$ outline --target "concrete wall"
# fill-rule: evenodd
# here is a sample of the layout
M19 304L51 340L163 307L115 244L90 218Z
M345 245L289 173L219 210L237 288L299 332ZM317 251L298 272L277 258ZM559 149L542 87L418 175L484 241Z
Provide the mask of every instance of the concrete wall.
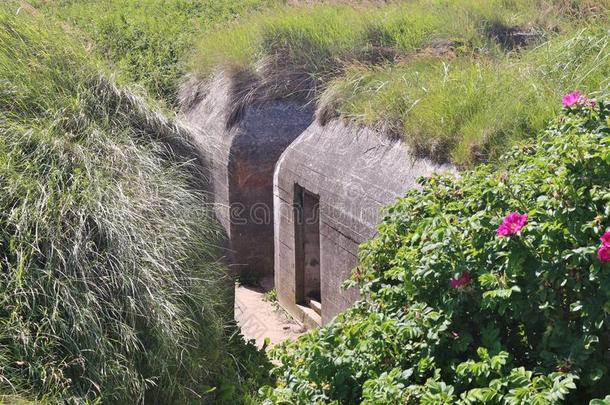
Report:
M275 234L275 283L280 304L299 320L307 321L306 309L296 304L295 222L294 218L295 184L320 197L319 213L322 313L321 322L325 323L331 320L335 315L351 306L359 298L356 290L340 290L341 283L350 277L351 271L357 264L358 245L375 235L375 228L380 219L380 209L393 202L407 190L416 187L416 179L447 168L423 159L414 158L403 144L395 142L369 129L344 124L338 121L334 121L324 126L314 123L287 148L277 163L274 176Z
M241 83L228 76L220 76L208 84L203 84L194 80L186 83L181 92L181 109L183 120L195 132L194 141L202 154L209 155L211 170L211 188L217 216L228 236L227 259L231 266L233 274L248 278L260 279L273 274L273 171L278 158L288 145L309 126L313 118L313 112L301 102L288 100L260 102L252 101L243 104Z
M380 219L380 210L407 190L416 186L415 178L443 168L428 161L414 158L404 146L368 129L348 125L335 121L323 126L313 122L313 111L300 100L262 101L244 92L243 82L227 76L220 76L208 84L196 81L187 82L181 93L182 120L193 132L192 142L211 170L208 182L217 216L227 235L226 255L234 274L257 279L273 276L280 303L294 316L304 321L306 313L316 323L326 323L339 312L351 306L358 297L357 291L344 291L339 288L357 264L358 245L375 235L375 227ZM302 245L300 253L295 244L295 204L299 201L294 191L300 187L319 200L317 221L300 228ZM315 286L320 288L321 318L295 302L316 295ZM295 270L298 262L306 271L299 276ZM319 255L315 241L319 233ZM297 276L301 277L298 291Z

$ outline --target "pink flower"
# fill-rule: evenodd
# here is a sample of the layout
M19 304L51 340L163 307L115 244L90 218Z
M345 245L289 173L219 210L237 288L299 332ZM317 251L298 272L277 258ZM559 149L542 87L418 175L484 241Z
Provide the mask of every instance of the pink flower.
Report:
M610 262L610 246L602 245L598 250L597 254L600 261L605 263L606 262Z
M465 271L466 272L462 272L459 278L450 280L450 286L453 288L458 288L465 285L469 284L472 280L471 276L469 272Z
M607 246L610 247L610 231L606 231L600 238L601 241L603 246Z
M505 237L517 234L525 225L528 218L528 214L521 214L517 212L511 212L505 217L503 221L499 226L496 232L496 236Z
M597 253L598 259L602 262L610 262L610 231L606 231L600 238L601 243L602 241L602 246L598 249Z
M584 96L580 91L576 90L563 96L562 100L562 104L566 107L574 107L587 106L596 107L596 100Z
M579 102L583 96L582 96L581 92L577 90L572 92L571 92L563 96L562 100L562 104L566 107L570 107L575 104Z

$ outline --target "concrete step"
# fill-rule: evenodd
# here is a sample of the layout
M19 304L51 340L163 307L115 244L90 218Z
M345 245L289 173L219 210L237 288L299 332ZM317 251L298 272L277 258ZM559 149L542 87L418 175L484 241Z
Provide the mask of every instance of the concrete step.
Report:
M300 313L296 320L302 323L309 329L319 327L322 323L321 315L319 314L311 308L307 306L303 305L297 305L297 309L298 309Z
M321 310L322 312L321 304L319 301L309 298L307 300L307 305L312 309L319 315L321 316Z

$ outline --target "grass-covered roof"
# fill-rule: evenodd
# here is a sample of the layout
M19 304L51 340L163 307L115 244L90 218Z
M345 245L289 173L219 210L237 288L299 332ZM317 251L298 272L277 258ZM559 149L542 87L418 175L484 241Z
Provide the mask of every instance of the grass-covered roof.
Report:
M254 72L267 97L299 96L317 100L321 121L340 116L401 136L417 152L442 161L450 160L464 166L498 156L507 145L533 135L556 113L556 102L564 92L576 88L596 96L609 91L610 57L608 22L610 6L609 1L517 0L469 1L417 0L385 3L371 2L323 2L313 6L295 5L273 8L202 35L191 61L191 70L204 79L221 70Z

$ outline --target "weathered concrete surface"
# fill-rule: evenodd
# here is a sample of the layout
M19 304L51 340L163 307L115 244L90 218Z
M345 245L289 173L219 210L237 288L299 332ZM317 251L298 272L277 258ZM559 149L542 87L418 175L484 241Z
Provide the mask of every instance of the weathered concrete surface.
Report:
M280 304L299 320L305 321L302 308L294 303L303 293L297 290L295 268L295 190L300 187L319 197L319 217L322 324L330 321L335 315L349 307L359 298L356 290L341 291L341 283L350 277L351 271L357 264L358 245L375 235L376 226L380 219L380 210L408 190L417 186L416 179L439 170L449 170L427 160L414 158L405 146L369 129L344 124L338 121L334 121L324 126L314 123L285 150L277 164L274 176L275 234L275 283Z
M223 75L208 84L193 81L186 83L181 92L181 108L183 119L196 133L194 142L204 156L213 151L214 156L209 157L211 169L211 189L213 193L216 213L228 237L227 260L231 265L233 274L247 278L251 277L257 279L273 273L273 171L278 158L288 145L309 126L313 119L313 111L298 100L266 101L249 100L243 89L244 84L238 79Z

